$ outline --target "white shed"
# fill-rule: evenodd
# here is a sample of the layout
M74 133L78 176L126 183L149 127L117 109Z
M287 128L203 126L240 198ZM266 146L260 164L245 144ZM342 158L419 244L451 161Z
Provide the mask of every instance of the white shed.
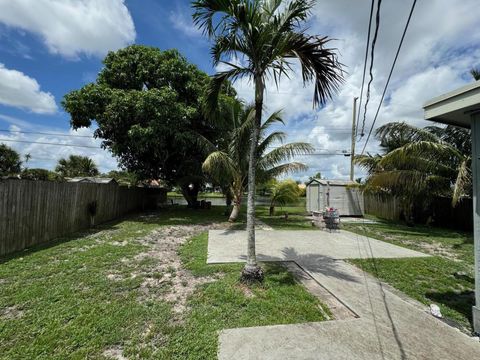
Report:
M363 216L364 212L364 200L363 195L357 187L353 186L355 183L350 181L336 180L313 179L307 184L306 191L306 206L308 212L322 211L327 207L332 207L338 209L341 216Z

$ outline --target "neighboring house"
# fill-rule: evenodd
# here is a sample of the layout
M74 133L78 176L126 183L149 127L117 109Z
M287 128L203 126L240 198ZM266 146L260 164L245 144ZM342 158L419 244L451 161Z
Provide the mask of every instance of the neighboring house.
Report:
M363 216L364 212L364 200L362 192L358 188L356 183L350 181L317 179L314 179L306 184L306 206L308 212L323 212L328 207L338 209L340 216Z
M111 184L118 185L118 183L115 179L111 178L90 177L77 177L73 178L67 179L68 182L75 183L86 183L105 184Z

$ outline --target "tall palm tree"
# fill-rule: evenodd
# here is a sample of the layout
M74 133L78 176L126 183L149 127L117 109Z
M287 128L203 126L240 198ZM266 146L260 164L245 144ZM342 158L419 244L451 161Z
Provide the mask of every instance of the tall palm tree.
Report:
M232 129L229 134L226 148L212 151L208 156L203 164L203 170L217 182L223 184L228 184L228 191L232 194L234 205L228 221L234 222L238 217L248 178L249 155L247 151L250 145L250 135L254 117L254 106L237 109L232 109L231 116ZM280 112L275 112L261 125L256 158L257 156L257 181L264 182L277 176L293 172L306 170L307 166L298 162L286 162L296 155L312 153L314 149L310 144L302 142L283 144L286 134L280 131L268 132L269 127L276 123L283 123ZM268 151L274 144L280 144L272 150Z
M263 280L263 271L257 264L255 248L255 180L257 165L257 147L261 124L266 79L271 76L278 85L282 75L287 76L292 67L291 59L299 59L304 83L314 81L315 87L313 100L314 106L325 103L337 90L343 79L341 64L337 61L336 50L325 47L330 40L326 37L308 35L303 27L315 2L311 0L294 0L290 1L274 0L197 0L192 3L195 10L193 17L195 24L215 41L211 51L215 67L221 62L229 66L228 70L217 73L213 78L208 92L207 107L211 112L216 105L218 93L227 79L234 80L244 77L250 78L255 88L255 110L250 142L249 155L247 219L248 245L247 262L242 272L242 279L246 281ZM232 63L231 58L240 60L240 65Z

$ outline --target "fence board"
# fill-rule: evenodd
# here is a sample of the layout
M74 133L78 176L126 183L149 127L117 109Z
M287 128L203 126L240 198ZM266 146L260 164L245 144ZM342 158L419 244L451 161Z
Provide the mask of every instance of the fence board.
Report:
M142 210L146 202L153 198L158 202L166 201L166 191L162 189L136 188L126 188L113 184L69 183L9 179L0 181L0 255L4 255L36 245L41 244L83 229L90 227L90 217L87 210L87 204L97 200L97 213L95 217L95 224L99 224L119 217L130 212Z

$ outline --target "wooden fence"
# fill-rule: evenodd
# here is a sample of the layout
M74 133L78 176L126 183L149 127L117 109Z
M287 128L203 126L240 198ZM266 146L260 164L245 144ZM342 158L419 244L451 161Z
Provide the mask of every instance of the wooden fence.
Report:
M4 255L50 241L77 231L90 227L92 220L97 224L112 220L130 212L137 211L153 206L159 201L166 199L166 192L162 189L140 188L129 188L111 184L71 183L9 179L0 181L0 255ZM92 203L96 204L95 216L91 216Z
M401 216L401 209L400 202L397 197L390 196L392 197L374 195L370 194L364 194L364 199L365 213L389 220L399 220Z
M472 199L463 199L455 208L451 206L452 198L436 197L431 203L428 209L424 209L415 207L414 212L415 221L419 223L425 223L429 218L433 225L461 230L473 231L473 206ZM365 208L365 213L389 220L395 221L402 220L402 209L398 198L391 196L380 196L369 194L364 194Z

